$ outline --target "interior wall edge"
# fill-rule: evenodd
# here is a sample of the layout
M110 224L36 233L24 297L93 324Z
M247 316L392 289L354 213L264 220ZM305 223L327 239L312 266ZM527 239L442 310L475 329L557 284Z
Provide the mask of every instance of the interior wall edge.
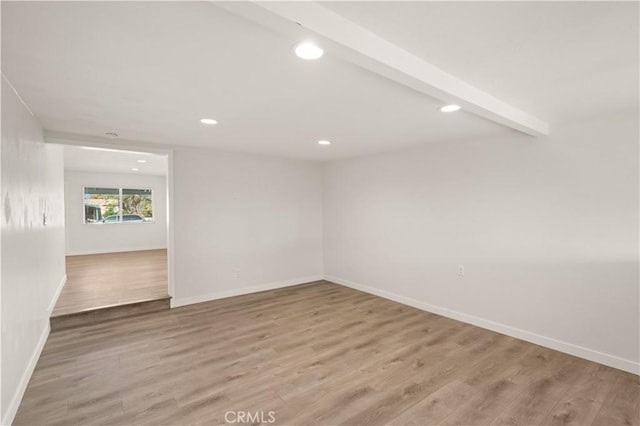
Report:
M254 293L304 284L316 281L323 280L324 276L320 273L319 275L315 275L297 278L284 281L263 284L255 286L245 287L206 294L184 298L172 299L171 302L171 308L173 308L220 299Z
M2 420L2 426L10 426L13 422L23 398L32 375L49 336L51 330L49 321L47 321L41 335L37 345L29 361L27 368L23 373L19 385L11 399L11 401L4 414Z
M615 356L541 335L475 316L456 311L383 290L329 275L325 275L324 280L371 294L428 312L460 321L522 340L601 364L635 374L640 376L640 363Z
M48 308L48 317L50 317L53 311L61 293L63 288L66 283L68 278L66 272L62 277L54 294Z

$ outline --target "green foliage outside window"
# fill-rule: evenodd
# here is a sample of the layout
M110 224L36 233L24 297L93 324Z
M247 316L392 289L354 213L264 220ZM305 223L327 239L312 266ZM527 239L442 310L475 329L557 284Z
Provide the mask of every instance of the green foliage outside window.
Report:
M153 220L153 214L152 191L147 189L117 188L106 188L84 187L85 223L118 223L124 221L132 222L149 221ZM125 217L122 215L129 215Z

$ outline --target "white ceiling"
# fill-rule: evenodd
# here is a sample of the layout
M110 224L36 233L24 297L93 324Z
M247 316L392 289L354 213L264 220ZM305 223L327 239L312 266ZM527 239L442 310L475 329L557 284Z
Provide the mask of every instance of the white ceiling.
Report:
M323 5L427 61L515 106L552 123L581 116L589 116L612 110L638 107L639 53L639 2L575 1L419 2L327 2Z
M180 146L200 147L320 160L356 156L441 140L503 134L512 130L465 111L446 115L436 110L443 103L343 60L329 50L321 60L308 62L291 55L291 47L298 41L205 2L2 2L2 70L48 131L97 136L113 131L125 139ZM636 3L483 3L459 2L449 3L345 2L322 4L456 76L531 113L554 122L571 116L597 113L607 109L638 107L638 16ZM212 127L198 123L203 116L218 119L219 125ZM330 139L334 144L325 148L316 144L317 139Z
M149 175L157 175L166 176L168 168L167 157L166 155L153 154L144 152L136 152L68 145L64 145L64 164L65 170L105 173L123 173ZM138 160L143 160L145 163L139 163ZM139 171L132 171L135 167Z

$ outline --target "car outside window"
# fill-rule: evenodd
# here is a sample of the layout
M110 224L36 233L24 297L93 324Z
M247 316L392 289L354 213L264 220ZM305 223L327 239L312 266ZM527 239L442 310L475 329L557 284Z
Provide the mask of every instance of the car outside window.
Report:
M84 207L84 224L102 224L106 223L111 224L127 222L129 223L144 222L153 222L153 195L151 189L133 188L91 187L83 187Z

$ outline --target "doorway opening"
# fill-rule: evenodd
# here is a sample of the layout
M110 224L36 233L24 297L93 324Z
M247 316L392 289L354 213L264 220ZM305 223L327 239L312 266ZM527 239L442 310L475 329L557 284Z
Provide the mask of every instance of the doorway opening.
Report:
M64 145L66 274L67 278L51 315L52 331L170 308L168 255L169 182L169 154L90 146Z

